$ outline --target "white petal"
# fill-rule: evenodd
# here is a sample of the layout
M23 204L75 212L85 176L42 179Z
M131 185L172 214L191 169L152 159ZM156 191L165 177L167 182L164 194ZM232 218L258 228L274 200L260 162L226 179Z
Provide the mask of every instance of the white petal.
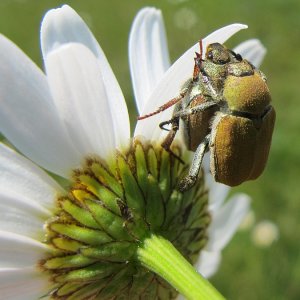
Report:
M41 296L45 295L49 286L46 276L37 270L37 268L32 267L30 268L9 268L11 269L0 268L0 284L1 298L8 300L31 300L40 299ZM48 298L41 298L43 299L49 299Z
M170 62L167 45L166 35L162 16L160 10L154 8L146 7L139 11L133 22L129 39L129 59L131 75L138 112L141 113L146 101L156 85L170 66Z
M211 211L215 211L222 205L226 198L230 189L230 187L220 183L216 182L215 181L211 175L209 174L210 177L212 181L211 185L209 189L209 210Z
M201 274L206 278L208 278L214 275L218 269L219 265L221 261L221 253L216 251L217 252L211 252L203 250L202 250L198 259L196 266L197 271Z
M212 218L212 222L208 229L208 233L209 239L205 250L212 251L221 251L228 243L236 231L238 227L242 221L249 210L250 199L248 195L244 194L236 194L220 209L213 214Z
M46 59L46 69L50 87L59 112L66 125L67 130L77 148L83 155L96 154L105 157L115 149L118 133L116 128L114 128L114 120L119 117L114 114L114 107L111 107L110 99L107 94L105 88L105 84L101 75L98 61L89 49L81 44L71 43L49 53Z
M31 159L43 167L53 172L64 176L68 175L70 166L78 159L76 152L70 145L64 131L53 104L45 76L37 67L21 50L5 37L0 35L0 72L1 76L0 89L0 131L23 153Z
M262 248L271 246L274 242L278 240L279 236L279 230L277 225L271 221L269 220L263 220L256 224L252 231L251 238L254 245L258 247L262 247Z
M5 231L0 230L0 268L16 268L25 267L36 266L41 259L46 255L49 250L46 245L39 242L33 239L17 234Z
M156 110L160 106L169 100L179 95L181 87L187 79L191 78L193 72L195 52L199 52L199 43L197 43L188 50L172 65L164 75L149 98L143 110L142 115L150 113ZM138 122L135 132L135 135L143 135L151 140L156 140L160 139L163 133L158 124L171 118L172 109L169 109L155 116ZM223 43L238 31L247 28L247 25L237 24L233 24L222 28L214 32L202 40L204 48L205 49L208 44L215 42Z
M19 234L36 239L40 239L40 240L44 237L45 233L43 229L44 223L52 214L46 214L40 206L24 196L17 194L12 191L8 192L0 191L0 209L1 213L0 224L0 230L6 231Z
M42 213L46 214L53 208L53 204L56 197L62 190L58 184L45 172L31 162L8 147L0 143L0 193L9 195L11 191L12 195L20 195L21 199L26 199L29 205L38 209Z
M115 144L119 146L130 137L130 132L129 117L125 100L119 85L103 51L91 32L85 23L81 18L71 7L65 5L60 8L51 10L46 14L42 23L41 32L41 39L42 51L44 59L46 62L47 55L54 50L56 50L68 43L79 43L90 49L99 62L98 67L100 70L104 85L102 85L109 100L109 104L114 116L112 126L115 137ZM97 101L101 101L99 98Z
M261 64L266 53L266 49L258 39L252 39L244 42L240 44L236 47L233 50L237 53L238 53L244 58L251 62L252 64L258 68Z
M203 166L205 174L205 180L206 184L209 194L209 210L212 212L216 210L223 204L230 189L230 187L220 183L216 182L211 174L210 169L210 153L206 153L203 160Z
M55 50L65 44L74 42L83 44L93 52L95 56L99 56L99 47L98 43L82 18L68 5L64 5L60 8L54 9L49 10L45 15L42 21L41 28L41 46L44 59L50 51Z

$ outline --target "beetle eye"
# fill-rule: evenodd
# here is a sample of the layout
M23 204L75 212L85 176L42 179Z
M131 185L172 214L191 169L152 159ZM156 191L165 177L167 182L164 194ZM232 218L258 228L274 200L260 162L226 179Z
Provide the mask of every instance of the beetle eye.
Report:
M230 60L230 56L228 50L222 45L218 43L214 43L214 44L209 45L206 53L206 59L210 60L211 62L215 64L222 65L228 63Z
M209 51L207 54L207 58L211 60L213 60L213 55L212 51Z

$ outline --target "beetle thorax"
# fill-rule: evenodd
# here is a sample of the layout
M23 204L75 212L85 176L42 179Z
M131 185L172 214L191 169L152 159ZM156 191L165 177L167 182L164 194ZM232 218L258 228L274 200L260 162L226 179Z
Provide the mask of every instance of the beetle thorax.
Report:
M259 71L255 70L252 75L240 76L229 75L225 81L223 95L227 103L229 110L233 111L242 112L259 116L263 114L271 102L271 98L269 90L264 77Z

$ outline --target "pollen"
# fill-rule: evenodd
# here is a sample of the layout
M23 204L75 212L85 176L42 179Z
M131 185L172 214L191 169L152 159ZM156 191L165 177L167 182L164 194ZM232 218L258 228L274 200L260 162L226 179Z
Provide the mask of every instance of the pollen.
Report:
M74 171L73 182L67 194L58 198L56 214L47 223L46 243L53 248L52 254L41 261L39 266L50 276L52 287L47 296L54 299L176 299L177 291L157 275L144 268L137 259L136 253L143 240L153 233L159 234L168 240L193 264L207 241L207 228L210 222L210 216L208 210L208 198L203 176L200 176L195 187L183 193L178 190L178 183L185 173L188 167L180 162L177 158L160 147L143 143L136 139L126 153L117 152L113 159L107 162L97 158L89 158L81 169ZM181 158L180 147L174 146L172 151Z

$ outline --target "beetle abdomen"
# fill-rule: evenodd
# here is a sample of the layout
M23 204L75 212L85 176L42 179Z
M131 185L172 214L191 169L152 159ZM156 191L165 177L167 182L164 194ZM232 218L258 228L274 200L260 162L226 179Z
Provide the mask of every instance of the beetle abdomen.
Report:
M212 130L212 137L210 145L211 155L211 171L216 181L231 186L236 186L247 180L256 179L263 171L267 161L275 119L275 110L271 107L262 120L261 125L258 129L256 123L250 119L226 114L219 113L213 123Z

